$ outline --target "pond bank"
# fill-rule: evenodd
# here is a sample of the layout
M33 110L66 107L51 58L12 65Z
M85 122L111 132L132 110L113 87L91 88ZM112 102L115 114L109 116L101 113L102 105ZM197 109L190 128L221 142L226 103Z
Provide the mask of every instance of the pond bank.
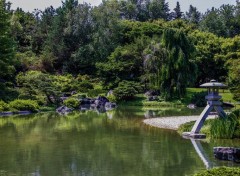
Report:
M162 117L147 119L143 120L143 124L144 123L151 126L161 128L167 129L176 130L180 127L179 126L185 123L192 121L196 121L198 119L199 115L197 116L180 116L166 117ZM217 117L214 115L210 115L209 114L208 119Z

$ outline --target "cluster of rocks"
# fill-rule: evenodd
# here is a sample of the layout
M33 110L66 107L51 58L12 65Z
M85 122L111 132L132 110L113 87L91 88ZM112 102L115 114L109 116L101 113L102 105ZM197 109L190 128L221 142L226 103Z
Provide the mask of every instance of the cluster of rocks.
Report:
M240 163L240 148L226 147L214 147L214 150L213 148L215 158L219 159L220 160L226 160L235 162Z
M147 98L148 101L159 101L159 97L157 97L161 94L159 93L161 92L157 91L150 90L148 91L144 94Z
M100 96L96 98L83 98L78 100L82 103L80 103L79 110L95 110L101 113L106 111L111 110L117 107L116 103L114 103L110 102L107 98L103 96ZM58 108L57 107L56 112L57 112L61 114L66 114L73 111L74 109L66 107L67 106L62 106Z

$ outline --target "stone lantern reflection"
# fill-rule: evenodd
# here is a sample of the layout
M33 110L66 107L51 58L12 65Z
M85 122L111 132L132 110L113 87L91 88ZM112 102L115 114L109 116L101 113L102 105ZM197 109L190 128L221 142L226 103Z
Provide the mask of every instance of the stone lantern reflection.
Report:
M212 80L208 83L207 83L200 85L200 87L204 87L208 89L208 94L205 98L207 101L207 105L203 111L202 112L198 119L195 123L191 131L192 132L184 132L183 135L184 136L195 138L204 138L206 137L205 134L199 134L200 131L205 121L209 114L213 109L216 111L220 118L225 118L226 116L226 115L221 105L220 99L222 98L219 94L219 89L222 88L226 88L227 86L223 84L216 81L216 80Z

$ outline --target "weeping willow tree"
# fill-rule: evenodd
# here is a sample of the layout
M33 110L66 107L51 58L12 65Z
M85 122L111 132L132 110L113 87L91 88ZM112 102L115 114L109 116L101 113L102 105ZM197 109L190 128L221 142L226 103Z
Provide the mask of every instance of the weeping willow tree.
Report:
M166 29L163 33L162 37L157 39L153 39L152 41L144 51L144 64L145 74L149 83L149 89L160 89L162 95L166 100L175 97L173 96L182 97L186 92L186 88L190 83L194 82L197 67L195 65L192 61L194 54L195 48L184 33L183 31L174 29Z
M165 99L171 99L175 95L178 97L182 97L186 92L186 87L190 85L193 81L195 79L197 66L193 62L194 53L195 49L192 43L188 39L182 30L171 29L164 30L161 43L162 47L166 49L168 53L167 57L161 65L160 72L161 77L160 78L160 89Z
M168 57L168 53L166 49L161 46L160 39L156 39L158 40L153 40L144 51L144 59L143 63L145 74L144 73L145 79L148 83L148 87L151 89L155 90L159 89L160 85L161 71L161 66L165 63L165 59L169 58Z

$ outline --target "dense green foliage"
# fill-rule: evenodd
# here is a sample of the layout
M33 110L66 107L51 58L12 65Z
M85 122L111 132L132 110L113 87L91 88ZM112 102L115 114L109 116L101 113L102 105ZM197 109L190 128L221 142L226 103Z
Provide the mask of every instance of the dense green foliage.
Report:
M9 105L3 101L1 99L0 102L0 112L8 111L9 109Z
M215 168L208 170L203 171L196 174L193 175L195 176L236 176L240 175L240 170L239 168L227 167L217 167L219 168Z
M28 110L34 112L36 112L39 108L39 106L37 102L33 100L22 100L19 99L15 100L9 103L9 105L12 109L20 111Z
M63 104L68 107L71 108L79 108L80 102L78 99L74 98L69 98L65 100L64 100Z
M132 81L144 85L143 90L159 90L163 99L168 100L183 98L186 92L186 87L199 85L213 78L229 84L231 92L234 96L235 100L239 101L240 97L239 89L239 62L240 44L239 39L240 29L240 5L238 1L235 5L223 5L218 9L213 8L202 15L196 8L191 5L188 12L184 13L181 10L181 3L177 2L176 6L171 13L168 3L164 0L123 1L111 0L104 1L98 6L92 6L86 3L79 4L77 0L65 0L59 8L48 7L44 11L36 10L32 13L26 12L19 8L13 11L5 0L0 0L0 21L1 25L0 34L0 82L1 86L0 99L8 102L16 98L37 100L41 104L59 104L59 97L65 92L89 93L89 96L95 96L94 91L101 92L106 92L110 89L116 89L118 99L122 99L124 91L131 98L135 93L130 86L120 93L119 83L126 81Z
M15 70L14 65L13 67L14 55L14 42L12 37L11 36L10 23L10 19L11 17L7 10L7 4L5 0L0 0L0 44L0 79L12 80L10 79L13 78L13 74Z
M126 81L122 81L124 82L120 82L117 88L114 89L114 95L118 101L121 100L129 100L133 99L136 94L138 93L138 88L137 90L138 85L136 86L133 85L137 84L132 82Z
M203 91L201 92L197 92L192 95L191 99L191 103L195 104L197 107L205 107L206 105L206 101L205 97L207 94L208 93Z

